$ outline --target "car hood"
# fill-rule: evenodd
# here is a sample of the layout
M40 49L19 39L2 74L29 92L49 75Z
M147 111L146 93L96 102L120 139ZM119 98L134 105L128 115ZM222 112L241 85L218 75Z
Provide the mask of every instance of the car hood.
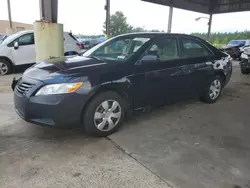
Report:
M96 59L79 56L75 56L77 57L69 57L57 58L40 62L40 63L36 64L24 72L24 76L26 76L30 78L43 81L51 79L56 77L60 77L60 81L66 81L71 77L74 75L85 74L83 73L88 73L92 70L98 68L109 65L108 64L108 63Z
M232 45L234 46L230 45L226 45L221 48L223 49L228 49L236 47L242 47L239 45Z

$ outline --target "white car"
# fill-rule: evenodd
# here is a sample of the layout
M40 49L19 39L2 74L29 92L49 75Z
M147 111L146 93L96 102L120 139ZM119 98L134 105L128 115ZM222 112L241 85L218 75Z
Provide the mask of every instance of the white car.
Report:
M19 32L14 34L6 38L0 45L0 75L4 75L12 73L15 67L23 65L30 65L35 63L36 61L36 57L34 39L34 31L21 31ZM76 39L72 34L68 32L64 32L64 46L65 56L71 55L75 55L79 54L80 50L81 50Z

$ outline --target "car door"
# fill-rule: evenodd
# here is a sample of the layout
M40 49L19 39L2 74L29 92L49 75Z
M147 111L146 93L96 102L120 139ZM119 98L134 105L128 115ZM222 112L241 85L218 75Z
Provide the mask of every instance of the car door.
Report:
M34 33L29 33L23 35L14 41L13 46L15 42L18 42L18 47L13 47L12 50L13 59L15 63L15 65L21 65L35 63L36 61L36 57L34 39Z
M180 99L184 94L184 85L190 85L189 81L191 80L185 77L187 76L180 68L186 64L182 61L179 56L179 52L178 41L176 37L160 37L162 38L157 38L146 52L142 58L141 64L137 66L137 73L145 74L145 88L141 95L146 99L148 104L163 104L175 101Z
M191 37L180 37L179 39L180 53L180 59L182 63L180 64L184 65L180 67L180 69L182 73L186 78L189 85L184 85L183 88L185 93L189 95L186 96L192 96L199 95L210 81L210 80L213 76L214 72L213 71L213 67L207 64L207 62L213 59L214 55L210 49L201 41L195 38Z

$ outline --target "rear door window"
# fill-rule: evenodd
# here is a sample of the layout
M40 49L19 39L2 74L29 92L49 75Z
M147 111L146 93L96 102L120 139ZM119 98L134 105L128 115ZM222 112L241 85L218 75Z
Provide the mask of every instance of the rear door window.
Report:
M203 57L212 56L213 54L206 46L199 41L194 39L182 38L180 38L180 46L181 54L180 54L182 58L188 58Z

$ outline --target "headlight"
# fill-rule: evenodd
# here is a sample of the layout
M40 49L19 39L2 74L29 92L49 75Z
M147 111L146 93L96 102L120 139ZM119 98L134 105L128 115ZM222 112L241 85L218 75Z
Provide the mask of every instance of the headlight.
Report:
M35 96L46 95L59 94L70 93L74 92L82 86L83 84L82 82L78 82L76 83L67 83L57 84L53 84L47 85L43 87L37 92Z
M248 55L247 55L244 53L242 53L241 56L241 58L246 59L248 59Z
M250 48L248 48L244 50L245 53L250 54Z

